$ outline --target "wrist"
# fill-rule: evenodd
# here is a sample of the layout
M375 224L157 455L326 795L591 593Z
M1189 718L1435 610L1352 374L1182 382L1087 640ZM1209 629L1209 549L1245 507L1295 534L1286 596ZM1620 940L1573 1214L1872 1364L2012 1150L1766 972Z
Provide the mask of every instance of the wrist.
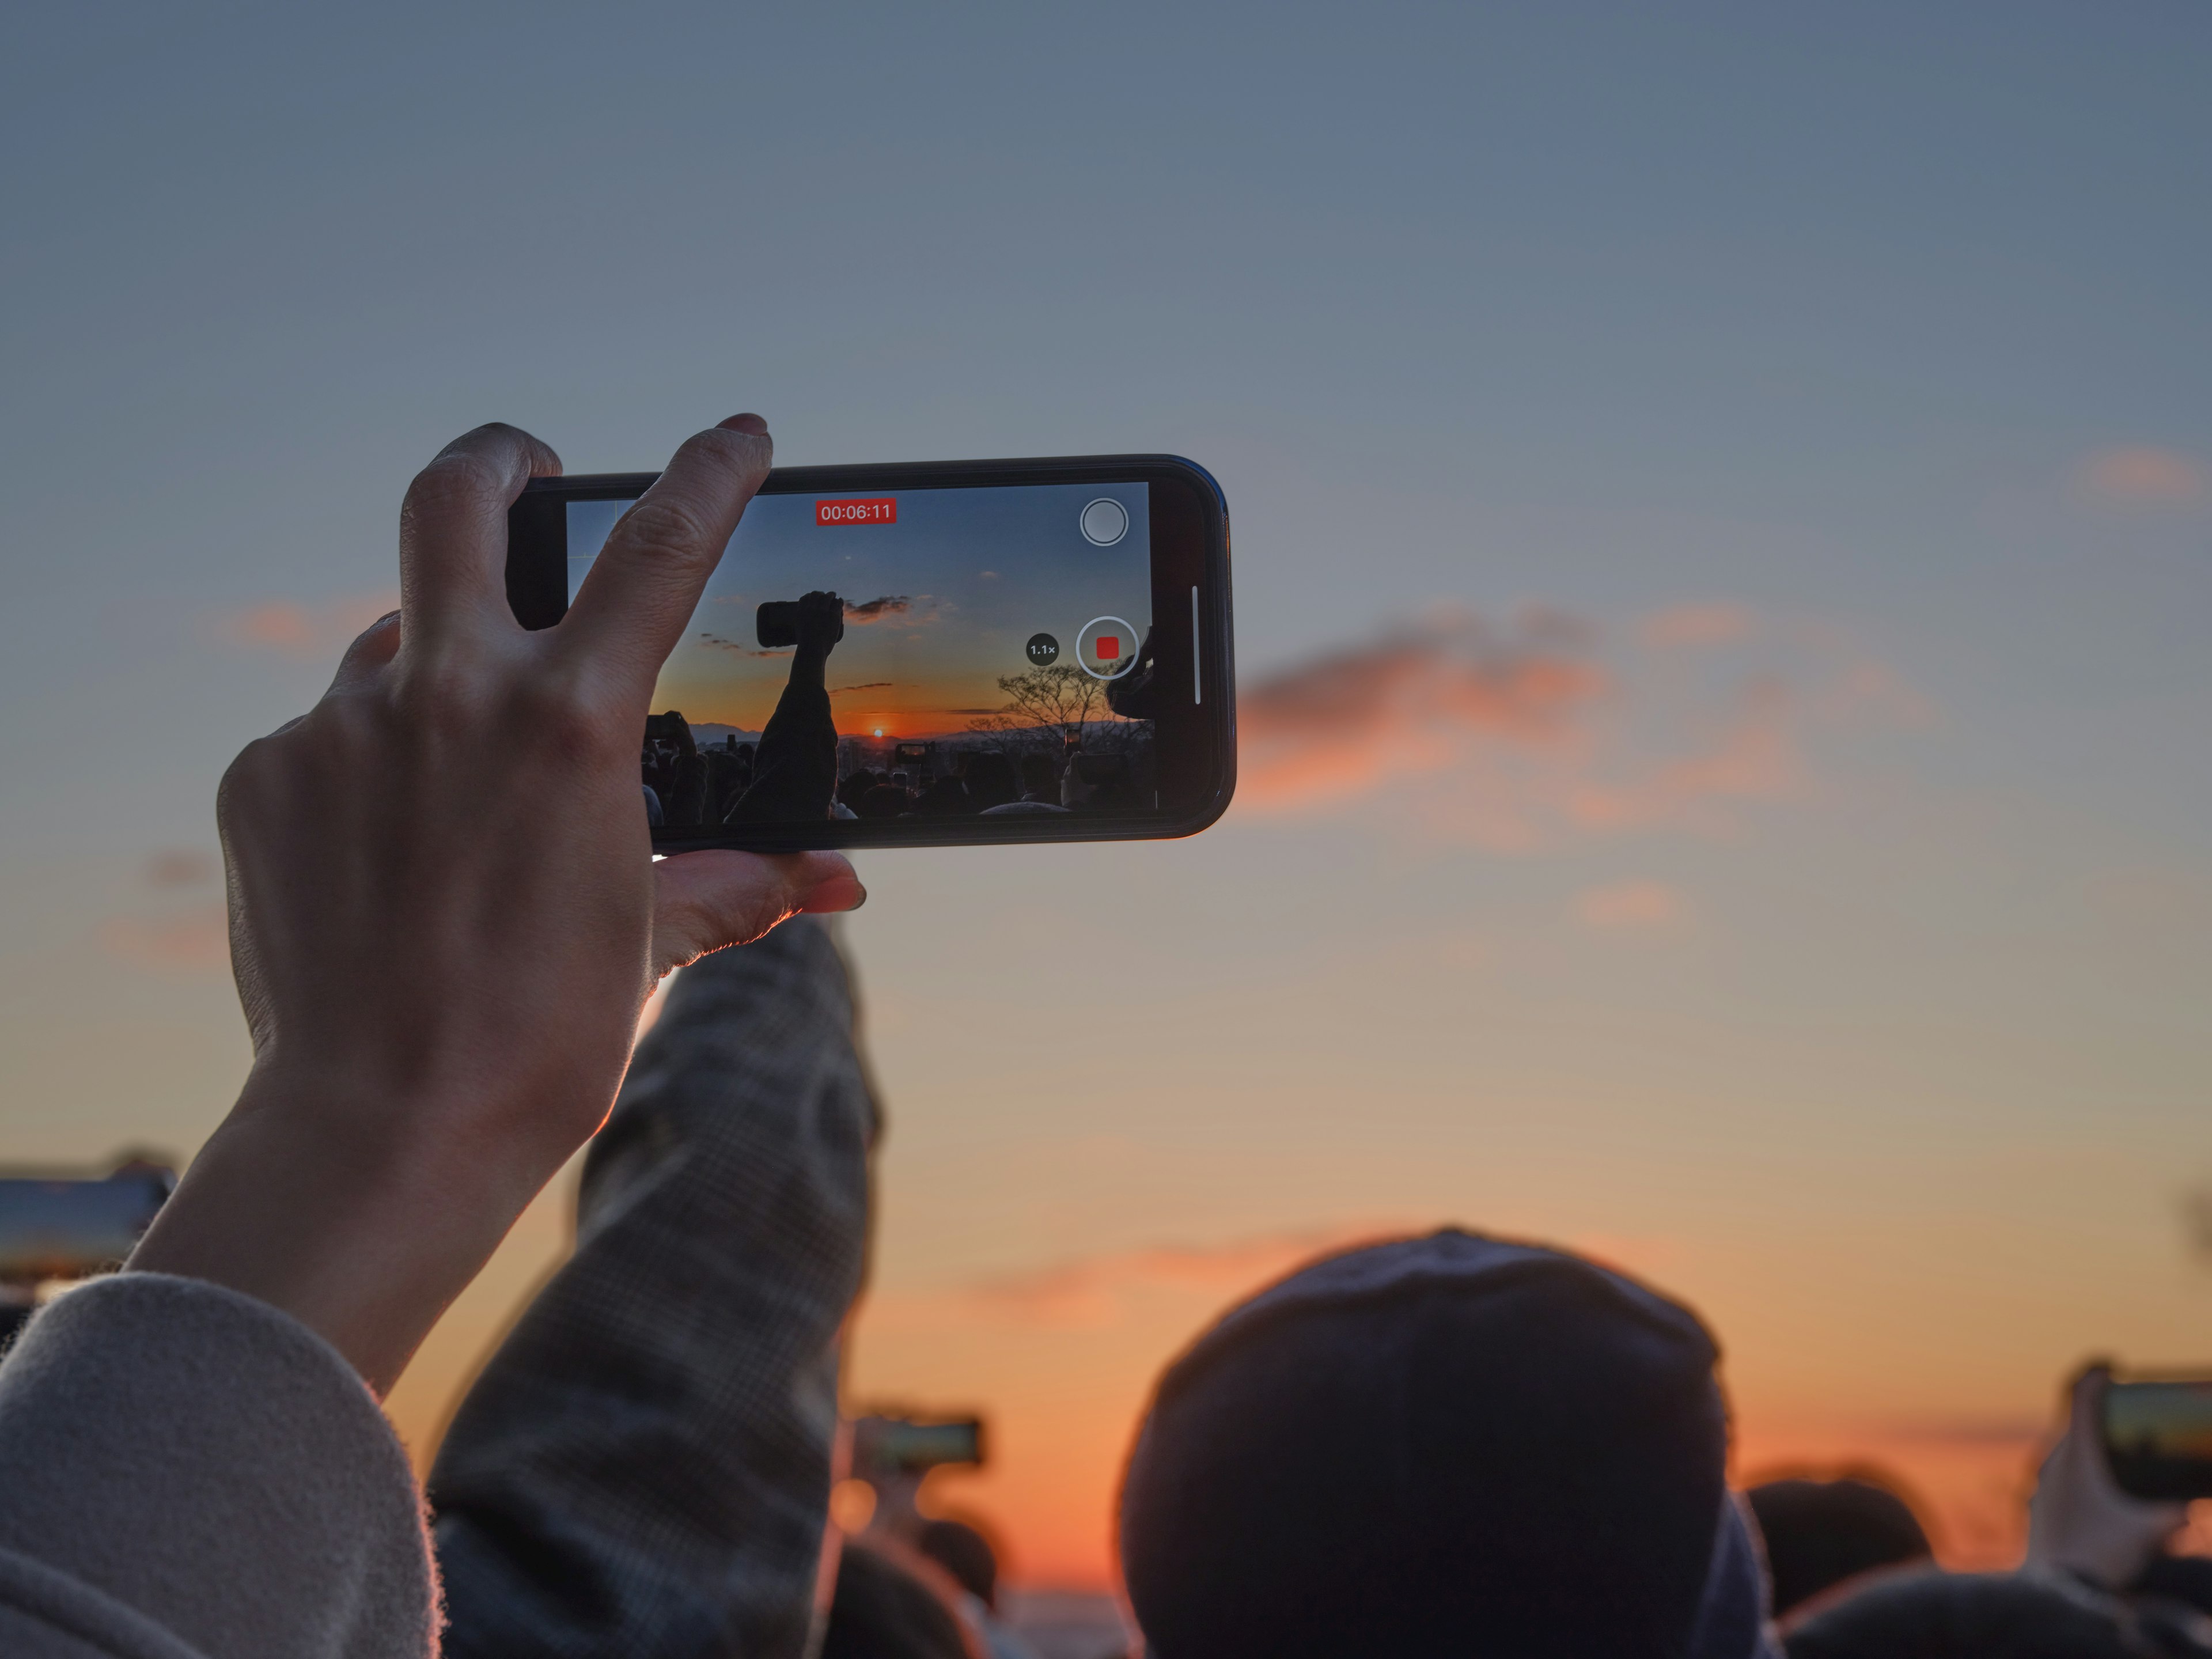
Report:
M388 1390L438 1316L479 1269L559 1161L532 1179L502 1160L474 1157L409 1133L412 1122L437 1123L440 1115L394 1101L352 1100L341 1083L283 1079L258 1066L234 1109L201 1151L126 1267L203 1279L249 1294L299 1319L343 1352L380 1396Z

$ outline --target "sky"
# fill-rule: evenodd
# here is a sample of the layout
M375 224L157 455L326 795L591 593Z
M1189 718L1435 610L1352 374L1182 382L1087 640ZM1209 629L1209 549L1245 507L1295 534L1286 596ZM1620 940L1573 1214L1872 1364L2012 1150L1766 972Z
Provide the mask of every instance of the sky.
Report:
M708 722L758 732L773 713L790 673L790 650L760 647L756 617L763 601L791 601L812 590L835 591L844 599L846 626L827 666L828 688L840 733L906 738L959 732L1008 707L999 680L1030 672L1029 641L1047 632L1073 666L1081 654L1093 674L1115 672L1093 648L1102 636L1115 639L1124 672L1149 626L1152 596L1147 485L1138 483L910 490L887 496L762 495L749 506L654 691L653 708L681 711L693 725ZM569 504L568 554L572 598L626 503L612 501ZM816 502L824 500L895 501L890 522L820 522ZM1119 537L1097 545L1079 530L1082 514L1098 500L1115 500L1126 511Z
M0 623L0 1156L89 1163L131 1144L189 1155L235 1094L247 1051L223 962L211 802L229 756L313 702L349 635L391 603L399 495L440 444L487 418L527 426L580 472L656 468L688 432L741 409L768 416L784 464L1170 451L1218 477L1233 514L1243 782L1222 823L1181 843L882 852L861 860L871 903L846 929L887 1114L873 1277L849 1352L852 1401L991 1414L993 1466L934 1483L930 1501L988 1520L1024 1583L1107 1583L1115 1474L1158 1368L1230 1300L1322 1248L1449 1222L1567 1243L1632 1268L1699 1308L1723 1345L1739 1471L1873 1461L1917 1493L1954 1562L2016 1553L2022 1480L2069 1369L2093 1352L2147 1366L2212 1363L2212 13L2192 4L1636 8L1538 7L705 8L21 8L0 15L0 439L8 591ZM556 1188L435 1334L390 1405L419 1458L475 1358L563 1243Z

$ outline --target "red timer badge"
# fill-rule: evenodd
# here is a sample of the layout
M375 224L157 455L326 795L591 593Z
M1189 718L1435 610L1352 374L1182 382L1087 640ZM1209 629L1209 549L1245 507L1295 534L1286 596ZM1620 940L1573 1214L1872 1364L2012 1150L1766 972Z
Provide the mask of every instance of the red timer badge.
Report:
M895 497L884 498L817 500L816 503L816 522L819 526L876 524L895 524L897 520L896 501Z

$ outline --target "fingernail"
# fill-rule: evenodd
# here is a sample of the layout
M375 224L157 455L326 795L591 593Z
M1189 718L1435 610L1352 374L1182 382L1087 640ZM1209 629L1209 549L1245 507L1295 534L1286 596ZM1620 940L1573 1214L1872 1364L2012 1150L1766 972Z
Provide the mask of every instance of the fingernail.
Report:
M864 885L855 883L859 896L849 908L848 911L856 910L864 906L867 899L867 891Z

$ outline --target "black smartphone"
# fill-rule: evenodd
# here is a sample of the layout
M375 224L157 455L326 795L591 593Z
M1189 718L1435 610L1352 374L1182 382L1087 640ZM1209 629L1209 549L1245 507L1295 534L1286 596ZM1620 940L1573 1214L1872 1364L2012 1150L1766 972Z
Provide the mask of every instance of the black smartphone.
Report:
M1221 816L1234 787L1236 751L1228 518L1221 490L1200 467L1173 456L1127 456L777 469L748 507L659 681L641 741L641 800L659 849L726 846L760 849L1164 837L1194 834ZM507 589L517 618L533 629L558 623L617 521L657 475L620 474L533 480L510 511Z
M175 1175L164 1167L130 1166L102 1179L0 1178L0 1283L27 1286L49 1280L80 1279L118 1264L129 1254L175 1185Z
M853 1471L862 1478L902 1474L917 1474L947 1464L980 1466L985 1461L983 1423L974 1418L938 1422L921 1422L887 1417L864 1417L854 1421L852 1460Z
M2116 1483L2130 1496L2150 1501L2185 1501L2212 1496L2212 1377L2113 1382L2106 1387L2102 1407L2102 1437L2106 1460Z

